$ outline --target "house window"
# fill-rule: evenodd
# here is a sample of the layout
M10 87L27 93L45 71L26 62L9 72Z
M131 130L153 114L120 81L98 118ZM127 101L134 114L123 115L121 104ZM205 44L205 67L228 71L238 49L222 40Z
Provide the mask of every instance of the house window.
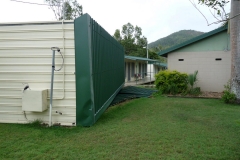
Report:
M184 59L178 59L178 61L184 61Z
M221 59L223 58L217 58L214 60L219 61L223 60Z

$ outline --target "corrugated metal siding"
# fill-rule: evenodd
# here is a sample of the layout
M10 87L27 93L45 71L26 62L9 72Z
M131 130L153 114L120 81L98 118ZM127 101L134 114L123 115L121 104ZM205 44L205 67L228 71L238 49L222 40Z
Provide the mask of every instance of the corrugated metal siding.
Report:
M76 81L77 109L77 125L89 126L93 125L107 108L123 85L124 83L124 50L122 46L109 34L96 22L87 14L86 14L75 20L75 35L76 57Z
M63 125L71 125L76 123L76 107L75 84L75 64L74 29L73 21L62 24L62 22L42 22L31 24L26 24L22 23L16 24L0 24L0 122L11 123L24 123L30 120L30 121L40 119L48 124L49 110L40 113L34 112L26 112L26 119L22 110L22 90L24 87L23 83L28 83L32 91L33 90L37 90L48 89L48 100L50 96L51 72L52 54L51 47L55 46L60 48L64 56L64 61L65 61L63 69L59 72L55 72L54 82L53 103L53 115L52 119L53 123L60 123ZM56 52L56 69L60 68L62 61L60 54ZM61 111L63 115L56 114L55 111Z

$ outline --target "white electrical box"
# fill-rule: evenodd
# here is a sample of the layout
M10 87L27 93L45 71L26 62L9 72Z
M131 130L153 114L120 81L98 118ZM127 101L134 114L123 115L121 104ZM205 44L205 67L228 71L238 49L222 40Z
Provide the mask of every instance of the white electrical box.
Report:
M47 90L25 90L22 94L22 110L24 111L41 112L42 112L47 109Z

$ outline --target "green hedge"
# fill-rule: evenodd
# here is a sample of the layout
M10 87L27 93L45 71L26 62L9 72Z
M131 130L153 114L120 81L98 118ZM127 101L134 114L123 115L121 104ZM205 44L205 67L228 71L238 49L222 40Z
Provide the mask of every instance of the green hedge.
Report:
M175 70L173 71L167 70L163 70L165 71L160 71L159 73L155 75L155 82L156 88L160 90L162 93L171 94L183 93L183 92L187 91L188 83L188 75L185 73L181 73Z

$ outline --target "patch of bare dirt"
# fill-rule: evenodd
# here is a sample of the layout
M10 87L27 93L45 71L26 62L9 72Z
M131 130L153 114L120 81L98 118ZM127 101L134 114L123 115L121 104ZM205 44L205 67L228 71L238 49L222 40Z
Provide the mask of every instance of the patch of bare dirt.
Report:
M170 97L185 97L200 98L213 98L220 99L223 94L223 92L202 92L201 94L197 95L193 95L189 94L185 95L180 94L174 95L167 95Z

